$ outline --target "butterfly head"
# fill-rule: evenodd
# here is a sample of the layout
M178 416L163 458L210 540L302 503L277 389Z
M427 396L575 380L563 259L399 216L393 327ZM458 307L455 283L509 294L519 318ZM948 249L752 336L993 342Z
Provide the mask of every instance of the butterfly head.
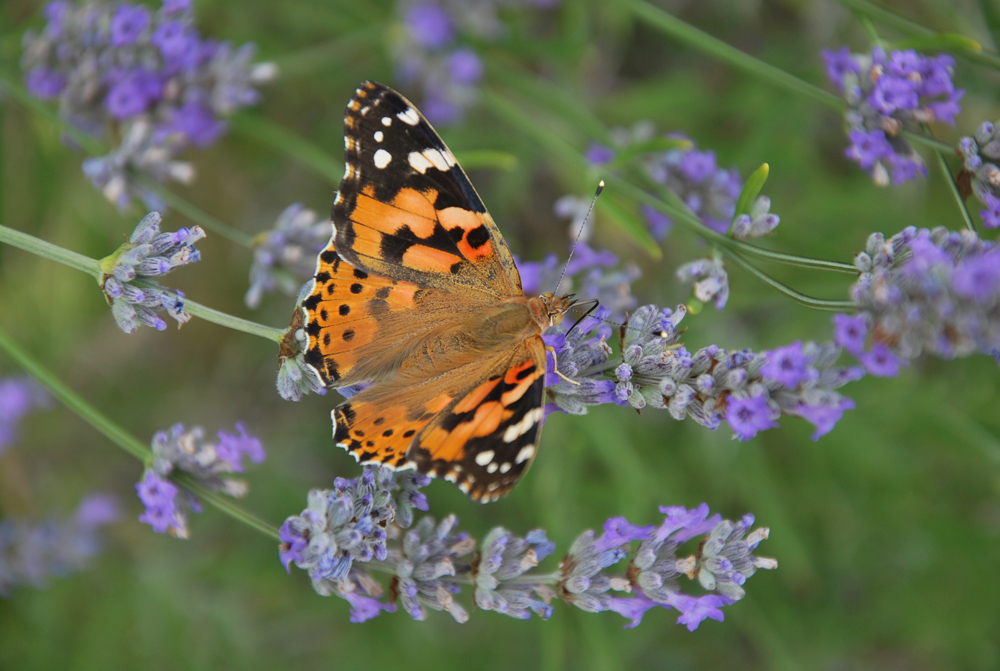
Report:
M564 313L576 305L579 301L576 300L574 294L568 294L561 296L557 296L550 292L546 292L537 296L542 308L543 318L540 322L545 328L557 325L562 321Z

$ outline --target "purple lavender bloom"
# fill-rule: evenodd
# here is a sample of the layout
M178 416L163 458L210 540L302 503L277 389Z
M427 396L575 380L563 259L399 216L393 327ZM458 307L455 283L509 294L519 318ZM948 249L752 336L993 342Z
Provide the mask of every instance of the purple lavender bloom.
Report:
M110 26L110 42L112 46L118 47L133 44L148 26L150 22L150 11L144 7L125 4L121 4L111 19Z
M138 67L132 70L112 84L105 100L105 107L116 118L120 120L135 116L143 112L162 95L162 84L159 75L142 67Z
M0 379L0 453L17 440L18 432L18 425L23 417L33 410L48 407L49 399L47 394L31 377Z
M844 47L836 52L824 52L829 79L843 92L848 104L846 114L851 142L845 154L870 172L875 183L882 186L892 183L897 185L927 174L924 162L899 131L906 129L916 130L922 124L939 121L953 124L960 109L959 102L965 91L955 89L951 79L954 62L950 57L925 57L912 50L886 53L881 47L875 47L870 55L852 55Z
M880 160L892 155L893 151L887 140L884 130L876 129L868 132L854 128L849 134L851 143L845 151L847 157L858 162L862 168L869 170Z
M593 166L599 166L609 163L614 160L616 153L613 149L596 142L592 142L588 146L586 153L586 160Z
M226 124L217 118L211 108L197 100L192 100L175 110L168 126L170 131L183 134L194 146L203 147L213 143L226 129Z
M447 125L455 123L463 117L464 109L447 98L447 93L436 87L428 87L425 98L421 106L424 116L434 124Z
M464 47L455 50L448 57L447 61L448 71L453 82L468 86L477 84L482 80L484 67L482 61L476 52L470 48Z
M178 512L176 501L178 488L170 482L162 478L151 470L147 470L142 480L135 485L139 498L146 508L138 521L151 525L156 533L164 533L172 529L181 529L185 527L185 522Z
M808 405L803 403L795 410L796 414L814 425L816 430L811 437L814 441L830 432L839 421L846 410L853 410L855 406L854 400L847 398L841 398L838 403L832 405L824 404Z
M810 362L809 358L804 355L801 341L796 341L795 343L764 353L768 361L761 369L761 376L776 380L790 388L794 388L810 377L807 367Z
M305 561L304 552L309 544L308 529L305 525L296 524L296 518L288 518L282 525L279 531L279 558L282 564L286 568L286 572L290 574L290 566L292 562L299 564Z
M243 472L242 458L246 455L253 463L261 463L265 458L265 452L261 442L258 438L248 435L244 424L239 422L234 426L240 435L229 434L222 431L218 432L219 443L215 450L219 459L227 463L234 472Z
M750 440L760 431L779 426L771 417L772 413L764 396L754 396L756 397L745 398L729 397L726 413L726 419L738 439L742 441Z
M450 14L443 8L435 4L429 3L420 3L411 7L404 18L411 37L420 45L431 50L439 50L448 46L455 39L455 26Z
M66 83L65 76L48 68L43 66L32 70L25 76L25 83L26 87L31 94L43 100L50 100L58 97L65 87Z
M859 357L860 361L864 364L869 373L879 377L893 377L899 374L901 362L888 346L883 343L875 343L871 351L864 353Z
M724 617L721 611L721 607L726 605L730 602L724 597L717 595L707 595L699 597L686 597L684 603L679 609L682 613L678 620L678 624L683 624L692 632L696 630L700 623L706 619L712 619L718 621L723 621Z
M664 241L672 228L673 222L671 218L667 215L647 204L643 204L640 209L653 238L658 241Z
M851 316L844 314L838 314L833 317L835 328L835 342L849 352L856 356L863 352L868 334L868 327L866 317L861 314Z
M117 498L108 494L93 494L82 500L77 509L75 516L77 522L82 529L94 529L117 522L122 516L121 506Z
M378 616L382 611L389 612L394 612L396 608L395 604L381 602L374 598L355 592L345 592L345 598L351 606L350 622L355 623L359 623L364 622Z
M158 47L166 62L180 62L198 46L198 36L181 21L173 20L160 24L151 36L151 44Z
M882 76L878 80L868 99L874 108L885 116L889 116L898 110L908 110L915 109L919 103L918 97L912 82L892 76Z
M956 294L965 298L981 303L991 302L1000 287L1000 247L993 247L989 252L973 257L966 258L955 267L951 281L952 287Z
M984 203L986 207L979 212L985 226L992 229L1000 226L1000 199L989 192L984 193Z
M845 46L835 51L826 49L821 51L826 67L826 72L828 77L839 89L844 90L844 78L848 73L852 73L856 75L860 74L861 68L860 64L856 61L851 53L849 48Z
M624 517L614 517L605 522L602 535L595 541L594 547L597 552L605 552L628 544L635 540L645 539L655 527L651 525L642 527L630 524Z

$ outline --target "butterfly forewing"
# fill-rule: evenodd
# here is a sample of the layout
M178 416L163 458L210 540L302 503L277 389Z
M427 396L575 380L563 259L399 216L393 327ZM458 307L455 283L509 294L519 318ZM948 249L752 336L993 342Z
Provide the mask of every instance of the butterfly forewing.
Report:
M511 253L461 167L443 141L416 108L394 90L373 82L365 82L356 92L345 113L345 139L347 170L333 208L336 243L342 257L358 268L397 279L454 292L462 290L487 297L521 295L521 284Z

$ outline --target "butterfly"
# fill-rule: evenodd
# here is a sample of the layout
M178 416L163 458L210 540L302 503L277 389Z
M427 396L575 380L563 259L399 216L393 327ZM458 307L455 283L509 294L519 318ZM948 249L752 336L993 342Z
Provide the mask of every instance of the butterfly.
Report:
M398 470L410 469L453 482L474 500L486 502L505 496L524 474L536 455L544 413L546 348L541 334L575 305L572 295L525 297L511 250L451 151L416 107L391 88L368 80L357 89L345 112L345 173L331 211L335 231L328 246L319 254L315 276L300 313L306 338L304 360L330 389L369 384L333 410L335 442L363 464L378 464Z

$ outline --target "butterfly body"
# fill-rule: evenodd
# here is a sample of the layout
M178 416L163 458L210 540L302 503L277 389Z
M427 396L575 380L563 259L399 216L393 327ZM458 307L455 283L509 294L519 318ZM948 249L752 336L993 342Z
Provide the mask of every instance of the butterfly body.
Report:
M510 491L535 457L542 422L546 356L542 332L559 321L573 302L570 296L525 297L512 254L469 181L442 140L412 104L389 87L366 81L352 98L345 115L346 172L332 210L335 231L329 246L320 254L313 286L301 309L307 338L305 360L330 388L370 384L333 410L335 441L361 462L417 471L451 480L477 501L492 501Z

